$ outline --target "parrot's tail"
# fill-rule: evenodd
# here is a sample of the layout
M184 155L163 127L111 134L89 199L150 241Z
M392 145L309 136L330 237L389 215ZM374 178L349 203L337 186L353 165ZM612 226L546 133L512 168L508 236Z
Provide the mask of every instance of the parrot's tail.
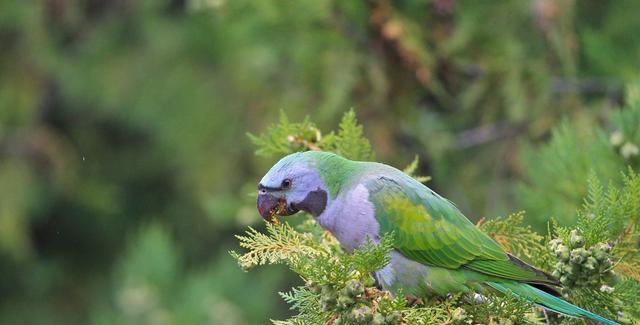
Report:
M620 325L620 324L574 305L564 300L525 283L513 282L487 282L486 284L499 291L506 294L510 292L517 296L533 302L545 308L555 312L574 317L586 317L600 322L604 324L613 325Z

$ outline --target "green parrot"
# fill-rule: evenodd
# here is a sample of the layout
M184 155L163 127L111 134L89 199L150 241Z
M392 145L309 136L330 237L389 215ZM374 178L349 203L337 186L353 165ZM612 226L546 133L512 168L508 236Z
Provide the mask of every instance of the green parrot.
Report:
M476 227L452 203L402 171L381 163L353 161L328 152L310 151L287 155L272 167L259 183L257 207L262 217L269 220L276 214L286 216L302 210L310 213L321 226L333 234L345 251L351 252L367 241L367 237L375 243L386 233L394 232L394 248L390 253L390 262L374 274L377 282L383 289L393 291L400 289L405 293L420 297L443 296L452 293L469 293L480 292L488 287L503 293L510 292L551 311L574 317L586 317L607 324L619 324L560 299L555 288L559 283L550 275L529 265L504 251L495 241Z

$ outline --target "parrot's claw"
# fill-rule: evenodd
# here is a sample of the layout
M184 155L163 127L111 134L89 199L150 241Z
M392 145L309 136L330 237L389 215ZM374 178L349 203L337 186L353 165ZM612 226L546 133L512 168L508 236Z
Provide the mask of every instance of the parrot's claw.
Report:
M412 295L407 295L405 296L407 301L410 306L420 306L425 304L423 298Z

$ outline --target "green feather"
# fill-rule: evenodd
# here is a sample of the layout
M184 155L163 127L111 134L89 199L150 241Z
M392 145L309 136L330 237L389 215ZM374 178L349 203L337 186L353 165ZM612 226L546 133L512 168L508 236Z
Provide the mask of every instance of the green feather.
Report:
M512 293L520 297L533 302L547 309L566 315L576 317L585 317L610 325L620 325L619 323L610 320L581 308L541 290L524 283L512 282L487 282L486 284L495 289L505 294Z
M371 194L370 199L376 207L376 217L380 224L381 232L395 232L395 248L408 257L423 264L451 269L466 268L489 276L513 280L554 284L555 282L543 273L515 264L495 241L481 231L464 216L454 205L411 178L400 172L395 178L378 177L366 184Z
M353 179L354 174L365 167L365 163L360 163L349 160L333 153L320 151L309 151L292 156L292 161L299 159L305 159L310 165L316 167L320 176L327 186L330 196L335 199L339 192L345 185L345 181Z

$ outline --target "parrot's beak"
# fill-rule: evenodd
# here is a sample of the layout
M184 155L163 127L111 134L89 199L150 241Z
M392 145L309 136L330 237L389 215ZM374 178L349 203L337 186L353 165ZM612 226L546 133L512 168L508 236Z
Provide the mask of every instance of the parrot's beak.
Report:
M278 207L279 203L279 199L274 196L270 194L259 194L257 201L257 208L260 214L264 219L268 220L272 218L276 214Z
M276 215L285 216L294 214L299 211L291 205L287 203L286 198L283 197L279 198L269 193L259 194L257 201L257 208L261 216L266 220L274 224Z

